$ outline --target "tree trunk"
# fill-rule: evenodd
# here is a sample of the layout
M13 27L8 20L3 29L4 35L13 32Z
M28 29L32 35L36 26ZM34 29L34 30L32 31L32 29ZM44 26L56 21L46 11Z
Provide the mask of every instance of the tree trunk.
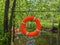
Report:
M12 27L12 22L14 17L15 19L14 13L16 2L16 0L14 0L13 3L13 5L11 11L10 21L9 25L10 24L9 28L11 29Z
M51 29L53 33L54 31L54 15L52 15L52 26Z
M10 43L12 40L12 43L14 39L14 29L15 25L13 25L12 24L13 20L15 17L14 13L16 2L16 0L14 0L13 3L13 5L11 11L10 21L9 26L10 34ZM12 35L11 32L12 26L13 26L13 34ZM11 37L11 34L12 36L13 35L13 37ZM14 22L15 24L15 21ZM12 44L11 43L11 45L12 45Z
M4 17L4 33L8 32L8 15L9 7L10 1L8 0L6 0L5 5Z
M50 45L53 45L53 38L54 34L53 36L54 28L54 15L52 15L52 23L51 32L52 30L50 37Z
M58 37L57 44L60 45L60 19L59 21L59 25L58 29L59 27L58 32Z
M5 6L4 17L4 37L8 31L9 33L8 24L8 18L9 8L10 0L6 0L5 2ZM6 41L7 36L5 39L5 41L3 41L3 45L5 45L9 44L8 41L10 40Z

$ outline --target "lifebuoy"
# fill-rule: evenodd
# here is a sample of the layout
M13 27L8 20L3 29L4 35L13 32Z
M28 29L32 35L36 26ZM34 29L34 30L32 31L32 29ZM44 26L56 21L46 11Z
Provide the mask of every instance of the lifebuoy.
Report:
M27 17L23 19L21 25L20 23L20 27L21 29L23 34L29 36L34 36L38 35L40 30L41 30L41 24L38 18L37 18L33 16L27 16ZM32 21L36 22L36 30L35 30L32 32L27 32L25 26L26 22L30 20L34 20Z

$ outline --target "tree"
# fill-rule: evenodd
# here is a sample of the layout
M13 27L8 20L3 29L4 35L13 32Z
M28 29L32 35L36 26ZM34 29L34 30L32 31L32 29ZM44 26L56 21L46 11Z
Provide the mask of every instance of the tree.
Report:
M14 13L16 2L16 0L14 0L13 3L13 5L11 11L10 21L9 25L10 35L10 39L9 37L10 42L14 41L13 40L14 38L14 34L15 33L11 34L12 25L13 27L13 33L15 29L15 27L14 29L15 25L14 26L12 24L13 20L15 17ZM12 36L13 34L13 38ZM14 23L15 23L15 22L14 21ZM11 44L11 43L10 43L10 44Z
M51 29L53 33L54 31L54 13L52 16L52 26Z
M8 32L8 15L9 7L10 1L8 0L6 0L5 5L4 17L4 33Z
M11 11L10 21L9 25L9 29L13 28L12 27L12 23L14 17L15 18L14 12L16 3L16 0L14 0L13 3L13 5Z
M9 8L10 0L6 0L5 5L4 17L4 36L5 41L4 39L3 44L4 45L10 44L7 42L9 41L5 39L7 38L9 37L7 37L5 38L5 37L7 34L8 31L9 33L8 24L8 18Z
M54 26L54 15L52 15L52 25L51 30L52 32L50 38L50 45L53 45L53 38Z
M60 21L59 19L59 24L58 35L58 44L60 45L59 41L60 43Z

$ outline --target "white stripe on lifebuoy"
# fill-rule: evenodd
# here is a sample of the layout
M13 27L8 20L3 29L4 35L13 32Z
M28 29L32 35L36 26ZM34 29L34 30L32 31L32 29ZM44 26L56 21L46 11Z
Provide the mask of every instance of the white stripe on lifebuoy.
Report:
M26 32L26 35L28 35L28 32Z
M25 22L22 22L22 24L25 24Z
M33 20L37 19L36 18L35 16Z
M37 29L35 30L39 32L39 29Z

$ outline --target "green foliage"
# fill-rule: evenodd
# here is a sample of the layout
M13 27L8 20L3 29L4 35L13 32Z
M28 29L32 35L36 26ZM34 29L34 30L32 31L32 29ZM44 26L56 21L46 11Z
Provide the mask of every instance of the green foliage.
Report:
M9 44L8 40L9 41L10 34L8 33L6 33L3 35L4 34L0 35L0 45L8 45Z
M36 28L36 23L32 21L30 21L26 23L26 25L27 31L31 32L35 30Z
M54 27L57 27L58 28L58 22L60 18L60 12L54 12L52 11L52 12L39 12L39 11L50 11L50 10L53 10L56 11L59 10L59 6L60 6L60 4L59 4L59 0L17 0L17 2L16 2L16 7L15 7L15 10L16 12L14 12L14 15L15 15L15 19L13 19L13 25L14 25L14 21L15 21L15 26L16 26L16 28L19 28L19 26L23 18L25 18L26 16L34 16L40 19L39 20L41 21L42 27L44 27L44 28L50 28L52 25L51 24L53 23L51 21L52 20L52 15L56 15L54 16ZM7 42L9 37L9 33L7 33L3 36L3 28L4 26L3 26L3 21L4 21L4 7L5 7L5 0L0 0L0 45L3 45L4 43L6 43L6 45L8 45L8 42ZM49 45L49 41L47 39L49 39L49 36L46 37L42 36L37 39L36 39L37 40L36 45L38 44L38 45L45 45L46 44L47 45L48 44ZM34 31L36 29L36 24L34 22L27 22L27 31ZM10 8L9 8L9 15L8 16L9 17L8 21L10 19L10 15L11 15L11 7L12 7L12 3L14 2L12 0L10 0ZM36 12L31 12L31 10L36 11ZM46 32L46 34L52 34L48 32L48 33ZM54 37L54 41L55 41L56 38ZM27 11L30 11L30 12L27 12ZM30 25L30 28L29 28L29 25ZM42 33L42 34L45 34L45 33ZM54 45L55 45L55 42L54 42ZM39 43L39 42L41 42ZM23 12L22 12L23 11ZM26 12L25 11L26 11ZM57 37L57 36L56 36ZM22 41L22 40L21 40ZM47 43L48 42L48 43Z

